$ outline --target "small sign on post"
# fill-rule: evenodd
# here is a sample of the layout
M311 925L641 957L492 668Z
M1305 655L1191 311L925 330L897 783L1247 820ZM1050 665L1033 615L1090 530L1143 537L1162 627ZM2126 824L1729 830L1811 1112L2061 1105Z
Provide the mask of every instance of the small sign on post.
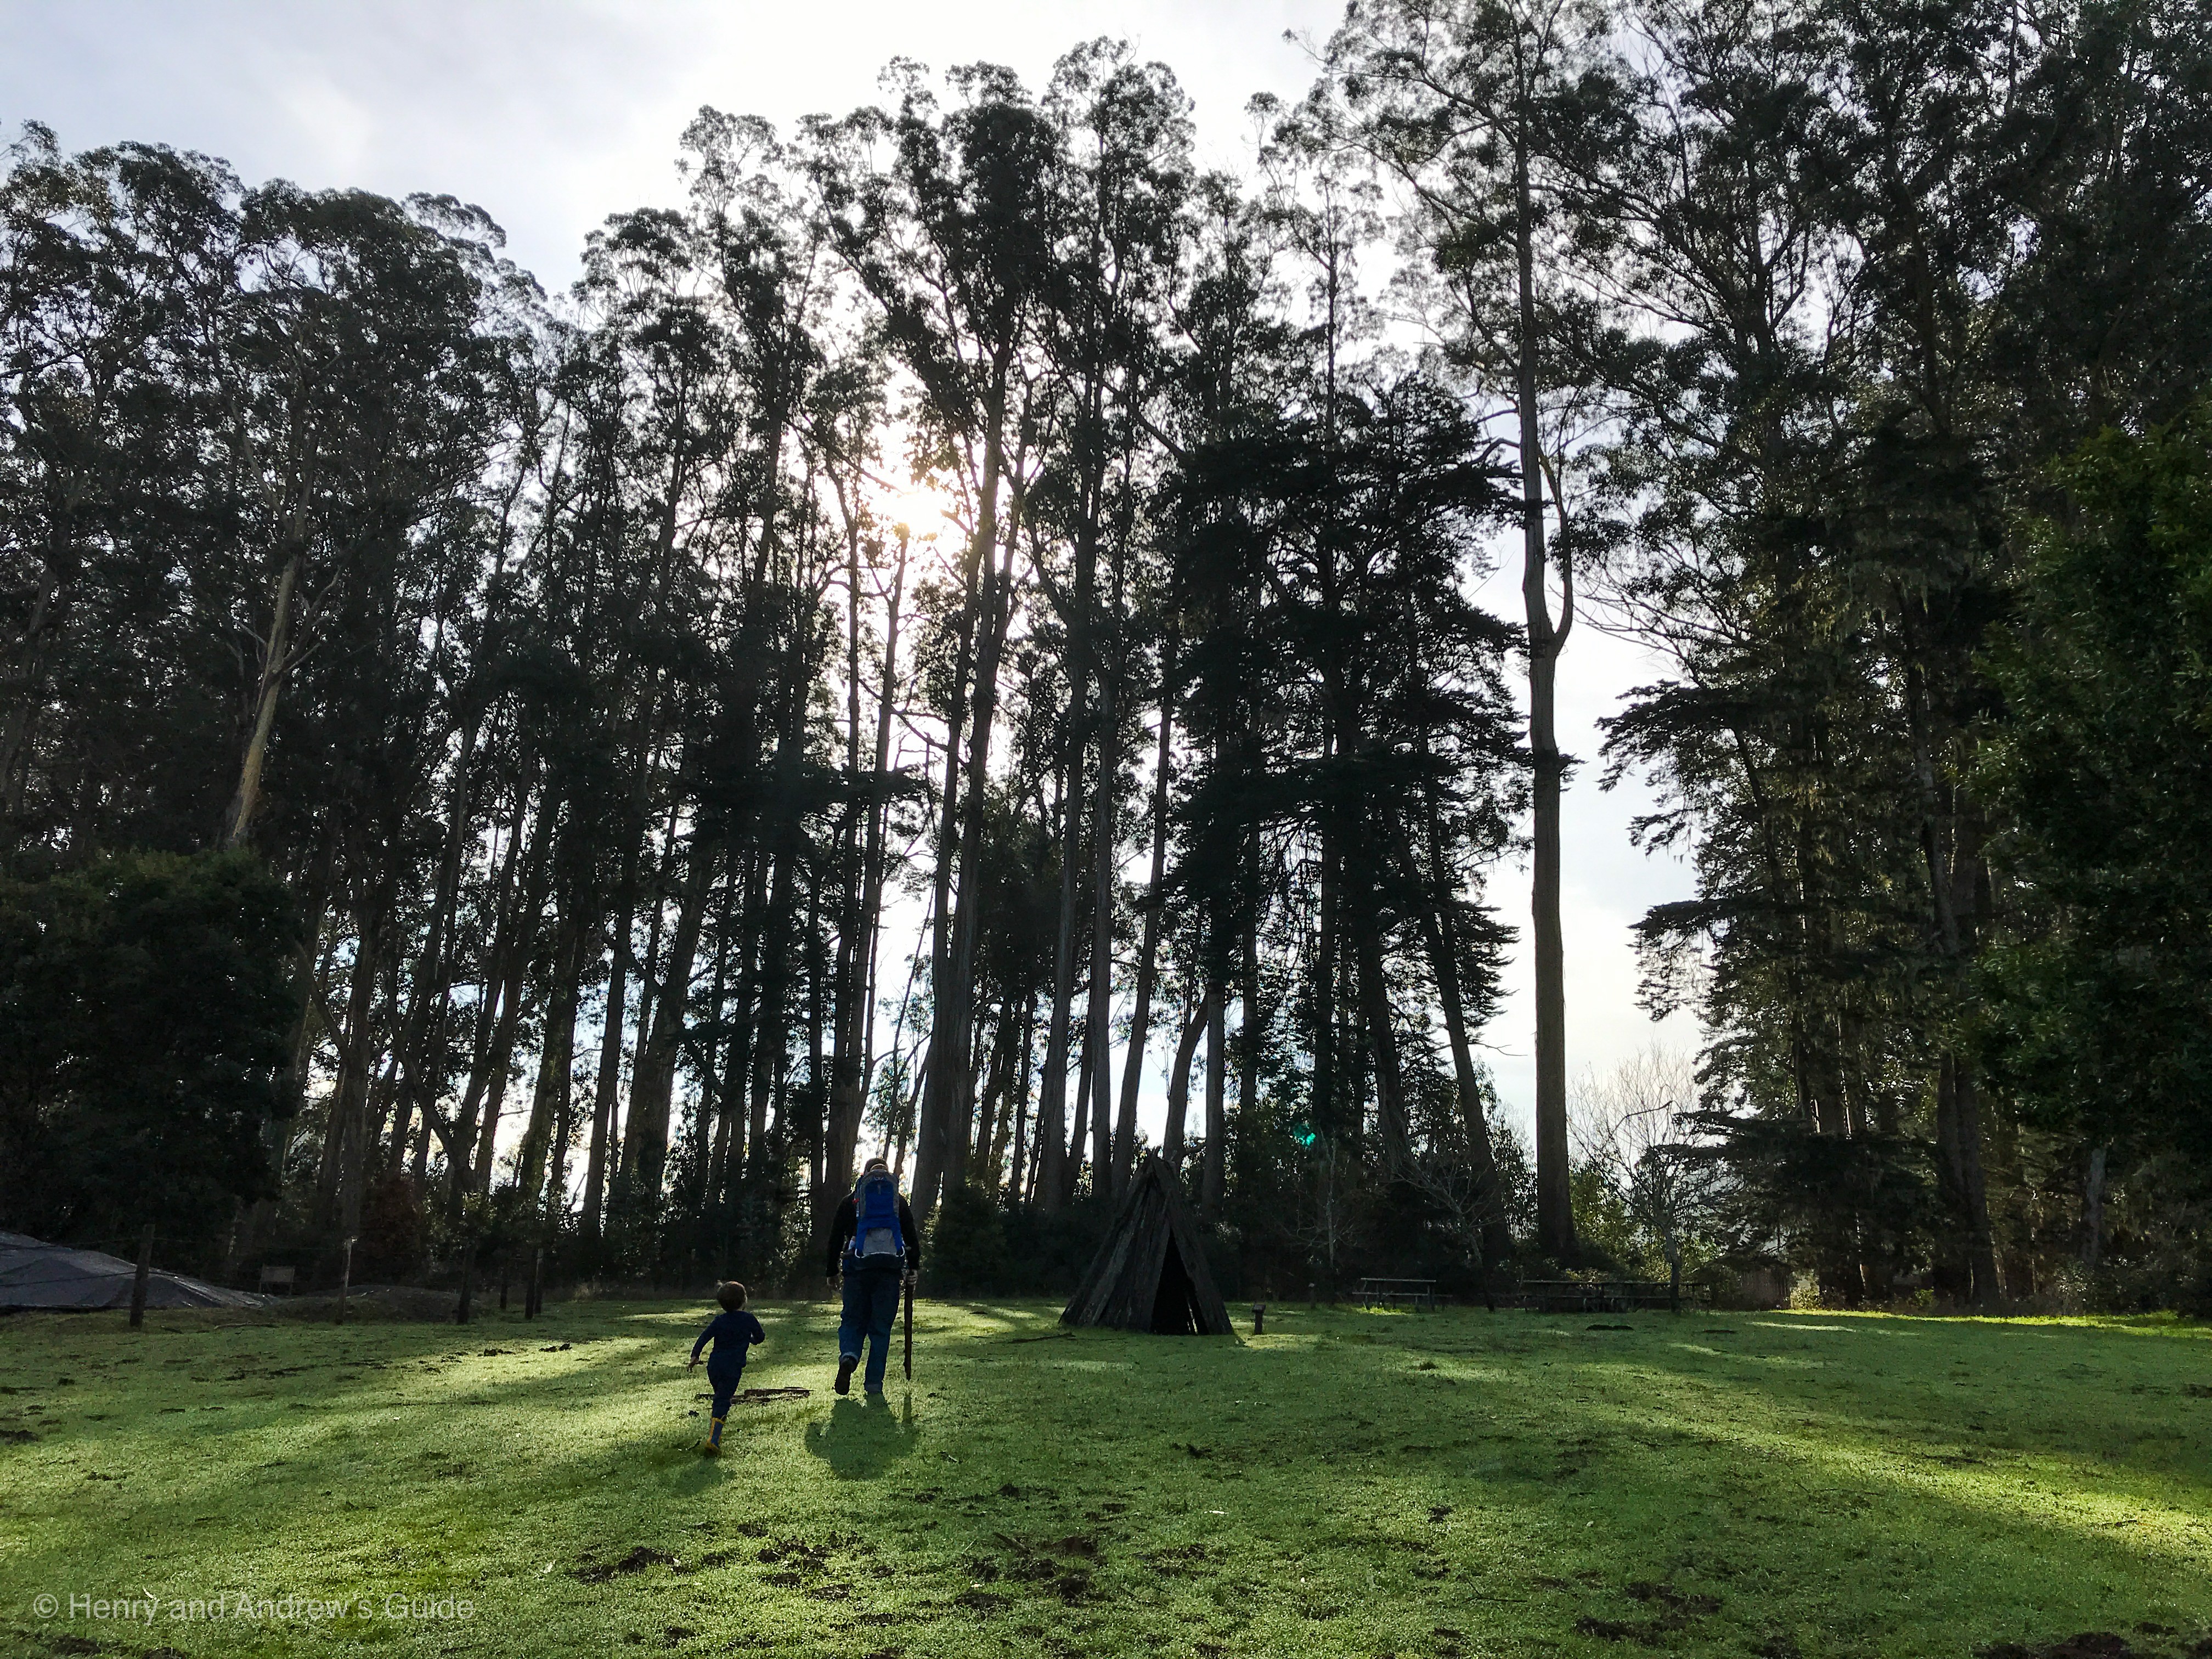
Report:
M143 1228L136 1267L129 1317L129 1327L133 1329L141 1328L147 1299L155 1229L150 1222Z

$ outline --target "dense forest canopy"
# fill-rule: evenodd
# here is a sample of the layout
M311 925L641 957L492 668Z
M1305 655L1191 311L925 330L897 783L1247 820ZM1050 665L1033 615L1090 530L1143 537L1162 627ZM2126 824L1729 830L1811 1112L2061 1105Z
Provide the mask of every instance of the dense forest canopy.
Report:
M617 214L591 235L572 291L546 295L476 206L242 182L220 161L147 143L75 154L28 125L0 177L0 1226L102 1243L157 1222L174 1255L232 1275L264 1259L399 1278L496 1249L550 1249L574 1275L796 1279L862 1154L886 1150L935 1224L940 1283L1040 1288L1065 1277L1138 1164L1146 1067L1169 1055L1164 1139L1233 1284L1290 1286L1397 1268L1468 1288L1507 1267L1802 1270L1840 1300L2212 1297L2197 1226L2212 1200L2206 665L2212 646L2212 21L2179 0L1571 3L1559 0L1366 0L1316 52L1310 96L1255 105L1265 137L1241 177L1201 171L1173 72L1103 40L1072 49L1037 88L1003 67L890 65L881 104L785 131L708 108L681 137L682 204ZM1590 774L1646 777L1660 803L1638 835L1691 859L1697 891L1640 921L1649 1008L1695 1010L1708 1044L1570 1089L1559 912L1565 756L1553 715L1578 625L1627 633L1666 665L1617 710ZM1534 1146L1504 1123L1480 1054L1516 937L1535 963ZM1501 560L1520 580L1510 616L1474 598Z

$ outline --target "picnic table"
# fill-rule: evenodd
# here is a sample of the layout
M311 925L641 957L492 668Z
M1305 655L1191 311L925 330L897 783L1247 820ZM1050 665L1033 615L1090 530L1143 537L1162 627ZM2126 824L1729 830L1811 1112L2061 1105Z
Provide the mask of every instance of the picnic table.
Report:
M1435 1279L1368 1277L1360 1279L1356 1294L1362 1307L1423 1307L1433 1310L1437 1305Z
M1670 1290L1665 1283L1626 1279L1578 1279L1522 1280L1519 1288L1525 1305L1543 1312L1615 1313L1670 1306Z

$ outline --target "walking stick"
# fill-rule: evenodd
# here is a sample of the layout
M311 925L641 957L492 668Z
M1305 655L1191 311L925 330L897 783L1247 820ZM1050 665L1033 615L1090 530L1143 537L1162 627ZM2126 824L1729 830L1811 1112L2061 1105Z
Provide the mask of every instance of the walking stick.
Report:
M905 1378L910 1382L912 1377L914 1302L914 1279L908 1275L904 1288L904 1336L903 1368Z

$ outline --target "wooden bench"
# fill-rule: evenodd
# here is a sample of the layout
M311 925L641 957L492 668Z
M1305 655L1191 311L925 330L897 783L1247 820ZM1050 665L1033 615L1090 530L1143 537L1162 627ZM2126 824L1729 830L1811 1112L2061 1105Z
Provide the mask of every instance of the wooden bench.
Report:
M280 1287L290 1295L295 1289L296 1268L291 1265L278 1266L264 1265L259 1269L258 1289L264 1293Z
M1362 1307L1420 1307L1432 1310L1437 1305L1434 1279L1368 1277L1360 1279L1356 1294Z

